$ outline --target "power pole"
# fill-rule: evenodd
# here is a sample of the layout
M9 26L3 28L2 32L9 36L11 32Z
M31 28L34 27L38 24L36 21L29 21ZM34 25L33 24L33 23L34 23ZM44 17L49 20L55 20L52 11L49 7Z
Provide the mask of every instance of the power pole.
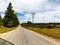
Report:
M32 13L32 23L34 23L34 19L35 13Z
M34 19L35 13L32 13L32 28L33 30L34 23Z

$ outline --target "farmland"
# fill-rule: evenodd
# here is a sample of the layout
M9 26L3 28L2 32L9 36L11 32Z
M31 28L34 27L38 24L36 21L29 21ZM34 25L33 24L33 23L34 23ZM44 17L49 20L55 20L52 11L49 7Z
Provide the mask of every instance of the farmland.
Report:
M30 24L26 23L25 24L21 24L22 26L33 31L37 32L38 33L43 34L56 39L60 39L60 23L37 23L33 24L29 23Z

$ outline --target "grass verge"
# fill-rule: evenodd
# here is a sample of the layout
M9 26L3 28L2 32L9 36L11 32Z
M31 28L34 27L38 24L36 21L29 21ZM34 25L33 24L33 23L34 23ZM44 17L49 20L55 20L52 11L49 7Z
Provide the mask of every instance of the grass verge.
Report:
M17 27L7 28L9 27L0 27L0 33L3 33L11 31Z
M47 28L43 28L33 27L34 28L30 27L24 27L26 28L39 33L46 35L50 37L52 37L56 39L59 39L60 41L60 28L49 28L51 29Z

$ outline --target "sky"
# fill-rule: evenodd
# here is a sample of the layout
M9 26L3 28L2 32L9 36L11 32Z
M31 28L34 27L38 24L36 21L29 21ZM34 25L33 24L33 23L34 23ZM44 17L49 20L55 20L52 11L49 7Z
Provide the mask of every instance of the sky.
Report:
M44 23L57 22L55 23L60 22L60 0L0 0L0 12L2 17L6 16L5 15L4 12L5 12L10 1L11 2L12 2L13 9L17 14L18 20L19 18L20 23L23 23L28 21L32 21L32 16L34 12L34 23Z

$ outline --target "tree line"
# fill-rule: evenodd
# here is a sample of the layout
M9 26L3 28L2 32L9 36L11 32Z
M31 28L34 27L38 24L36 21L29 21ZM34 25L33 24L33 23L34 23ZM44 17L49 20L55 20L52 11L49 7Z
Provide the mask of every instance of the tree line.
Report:
M10 2L8 6L6 12L5 10L5 15L3 19L2 18L0 14L0 28L1 26L8 27L14 27L19 25L19 22L17 17L13 9L12 10L13 6L12 8L12 3Z
M31 21L27 21L27 23L22 23L21 26L32 27L44 28L60 28L60 23L32 23Z

